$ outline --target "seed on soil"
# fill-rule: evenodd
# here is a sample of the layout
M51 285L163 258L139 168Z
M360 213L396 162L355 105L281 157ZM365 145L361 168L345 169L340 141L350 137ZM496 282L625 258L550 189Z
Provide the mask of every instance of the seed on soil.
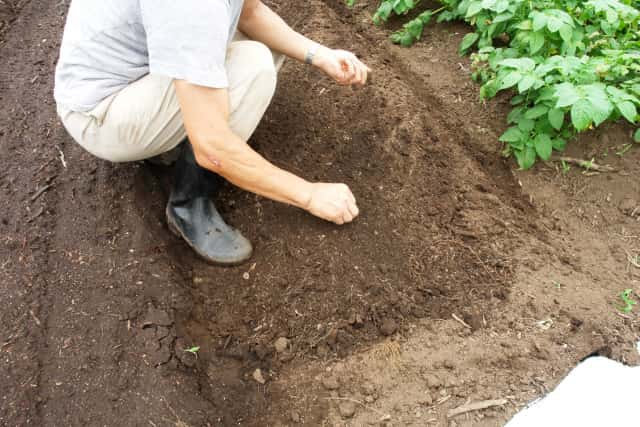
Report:
M382 323L380 327L380 331L383 335L388 336L392 335L397 331L398 327L398 326L395 320L390 318L385 318Z
M328 376L322 378L322 384L325 389L330 390L336 390L340 387L337 378L334 376Z
M280 337L275 341L274 345L276 352L281 353L285 352L287 349L289 345L289 341L288 339L284 337Z
M260 384L264 384L267 382L266 381L262 373L261 368L260 370L259 368L255 370L252 375L253 379Z
M356 405L354 402L348 401L344 401L339 404L339 409L340 415L344 418L349 418L353 417L356 411Z

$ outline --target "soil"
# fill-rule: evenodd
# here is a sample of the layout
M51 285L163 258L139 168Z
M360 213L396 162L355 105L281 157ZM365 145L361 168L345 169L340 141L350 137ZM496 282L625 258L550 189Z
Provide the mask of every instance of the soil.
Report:
M0 219L0 325L0 425L237 425L260 426L305 425L501 425L525 404L549 390L581 359L599 353L634 365L640 361L635 347L640 331L637 313L620 314L616 295L629 287L640 293L640 271L628 259L640 253L640 150L634 146L623 154L631 129L620 124L606 126L571 144L568 155L613 166L615 173L585 174L576 166L565 172L557 163L542 164L529 172L516 171L513 160L501 158L497 138L504 126L507 99L481 104L469 75L469 61L456 55L457 45L467 29L461 24L431 25L420 43L408 51L388 43L388 30L370 26L371 5L347 10L339 0L277 1L269 3L298 30L328 45L354 50L375 70L373 83L363 89L339 88L315 71L289 61L282 70L277 96L250 144L272 161L310 179L348 183L356 195L362 214L352 225L336 227L296 210L226 186L218 203L226 218L255 243L255 256L247 265L226 269L205 265L167 230L163 215L170 181L170 169L140 163L115 165L92 158L70 139L56 117L52 94L53 74L68 1L27 2L15 11L0 10L0 41L3 63L0 78L0 190L3 196ZM446 411L470 401L505 398L507 404L449 419Z

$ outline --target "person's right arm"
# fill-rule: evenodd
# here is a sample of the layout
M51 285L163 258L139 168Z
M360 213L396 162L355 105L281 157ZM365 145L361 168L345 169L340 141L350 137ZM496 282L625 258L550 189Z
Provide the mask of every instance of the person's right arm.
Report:
M270 163L256 152L245 142L233 133L229 126L229 111L228 90L218 89L195 85L183 80L176 80L174 84L180 105L186 130L198 164L203 167L222 176L242 189L307 210L312 214L323 219L339 224L351 222L359 213L354 196L346 185L330 183L311 183Z

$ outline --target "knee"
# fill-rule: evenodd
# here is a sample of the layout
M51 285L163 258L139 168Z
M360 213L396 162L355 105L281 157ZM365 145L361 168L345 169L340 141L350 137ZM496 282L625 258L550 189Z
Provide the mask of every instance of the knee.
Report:
M255 86L263 95L271 99L275 91L277 83L277 72L272 52L267 46L259 42L253 41L247 41L247 54L251 59L251 76Z

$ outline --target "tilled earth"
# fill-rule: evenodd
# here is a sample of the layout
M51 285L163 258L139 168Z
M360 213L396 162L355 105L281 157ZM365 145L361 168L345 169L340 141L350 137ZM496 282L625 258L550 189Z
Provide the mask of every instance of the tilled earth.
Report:
M352 414L336 413L334 402L351 397L343 392L360 379L357 370L367 366L367 355L381 344L389 356L405 350L420 359L438 358L439 381L421 367L420 380L434 392L447 388L451 378L464 378L456 399L476 397L480 383L489 397L506 385L514 400L532 397L531 383L553 385L571 365L592 353L602 352L628 362L638 361L632 345L638 334L637 316L615 316L614 291L637 285L638 273L616 255L639 249L640 228L631 205L638 203L637 150L616 161L628 172L586 183L579 172L558 179L549 165L529 174L514 173L512 161L500 157L497 141L505 106L499 102L490 107L477 103L466 60L454 54L464 26L438 26L430 30L422 44L409 51L389 45L384 31L368 25L369 8L346 10L338 0L300 2L274 1L271 5L299 30L323 43L355 51L375 70L373 83L362 89L340 88L312 70L288 61L282 71L277 97L250 143L273 162L312 180L347 182L356 195L362 214L353 224L338 228L291 208L227 187L218 204L228 220L254 242L256 256L246 265L225 270L204 264L167 230L163 216L171 170L140 164L113 165L93 158L73 143L57 120L51 93L54 68L68 1L45 1L25 3L19 12L0 9L1 36L0 113L0 191L3 199L0 214L0 325L0 422L4 425L314 425L347 423ZM530 325L551 312L572 327L535 341L531 356L503 350L528 340L521 320ZM486 336L486 350L467 361L476 367L462 374L451 367L456 360L467 360L452 349ZM343 375L336 388L315 376L340 359L353 375ZM563 285L596 284L563 298L549 293L554 274L561 270ZM482 364L495 345L513 357ZM585 184L601 199L584 201L579 197ZM402 416L414 410L399 408L393 425L410 425ZM572 351L561 357L549 356L569 341ZM539 377L541 365L555 363L554 369ZM515 404L496 416L501 420L518 408ZM614 128L608 134L623 137L627 129ZM413 418L414 425L425 425L427 419ZM197 356L184 350L199 345ZM605 225L591 221L599 215L605 219ZM605 198L616 206L597 205ZM404 391L416 385L408 379Z

